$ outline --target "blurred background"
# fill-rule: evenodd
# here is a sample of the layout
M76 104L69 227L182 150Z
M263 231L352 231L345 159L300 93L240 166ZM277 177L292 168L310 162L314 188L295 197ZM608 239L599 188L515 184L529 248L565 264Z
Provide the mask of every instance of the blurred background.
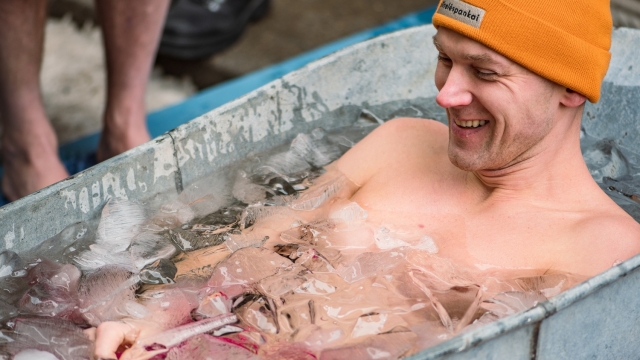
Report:
M406 15L427 9L437 4L435 0L272 0L268 11L263 18L248 25L241 38L229 48L219 53L201 60L181 60L159 55L147 94L147 107L150 112L183 101L199 91L293 57L358 32L375 27ZM100 122L104 100L104 67L99 25L96 21L93 0L49 0L49 18L46 31L45 52L41 81L47 112L54 126L61 144L99 132L101 128ZM640 0L610 0L615 26L640 27Z
M268 11L263 18L248 25L241 38L228 49L202 60L182 60L160 56L156 60L156 66L147 93L147 107L150 112L181 101L198 91L279 62L357 32L385 23L409 13L420 11L438 3L434 0L272 0ZM92 0L49 0L49 18L46 29L44 62L42 72L42 86L47 112L56 130L60 144L100 131L100 123L104 100L104 86L103 49Z

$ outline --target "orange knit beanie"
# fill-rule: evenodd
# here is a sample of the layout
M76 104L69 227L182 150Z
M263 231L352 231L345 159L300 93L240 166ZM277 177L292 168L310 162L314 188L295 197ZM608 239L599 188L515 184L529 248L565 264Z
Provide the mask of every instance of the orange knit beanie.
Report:
M584 95L593 103L597 102L600 96L601 83L609 66L612 22L608 0L563 0L559 1L537 0L441 0L433 19L434 27L444 26L479 42L541 76Z

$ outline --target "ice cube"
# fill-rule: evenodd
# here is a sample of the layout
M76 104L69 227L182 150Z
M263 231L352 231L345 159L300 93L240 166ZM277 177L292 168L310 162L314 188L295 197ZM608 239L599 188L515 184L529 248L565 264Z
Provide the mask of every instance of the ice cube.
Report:
M217 264L209 281L208 286L212 287L232 285L249 285L255 283L264 278L274 274L281 269L292 265L291 261L273 252L263 248L247 247L234 252L228 259Z
M383 252L367 252L358 256L353 260L345 264L341 264L337 267L337 271L345 282L349 283L353 283L362 279L371 277L382 274L396 267L404 261L404 253L397 251L390 250Z
M141 269L147 265L155 262L161 259L166 259L172 257L177 251L173 244L169 241L168 236L150 232L144 232L137 235L134 239L129 250L131 257L136 268Z
M139 231L146 218L144 210L140 205L130 201L111 198L103 208L100 223L98 227L97 234L96 243L103 246L113 252L122 252L128 248L133 238Z
M265 188L259 185L253 183L249 178L248 174L244 171L239 171L237 175L233 186L232 193L235 198L240 201L247 204L252 204L266 199L266 192Z
M9 250L5 250L0 253L0 278L11 276L14 272L25 268L25 264L21 258L18 254Z
M201 217L216 211L223 207L228 206L232 201L231 187L229 185L229 181L226 177L226 174L215 174L199 179L185 188L179 196L179 200L185 204L189 205L197 217Z
M44 241L35 247L24 253L24 257L28 259L32 259L44 257L60 262L67 263L72 263L74 257L84 251L88 250L89 245L93 244L95 240L98 220L81 222L70 225L54 236Z
M549 274L533 277L519 278L515 281L525 292L538 291L547 298L550 298L558 294L564 290L568 279L566 275L562 274Z
M319 168L325 166L338 158L342 153L339 147L328 141L325 136L324 130L320 129L314 129L310 135L304 134L300 134L291 142L291 151L303 158L310 164Z
M368 212L360 207L356 202L349 202L349 203L333 211L329 214L329 218L334 221L338 223L342 223L348 225L358 223L364 221L368 216Z
M167 259L161 259L148 266L143 269L140 274L140 281L145 284L170 284L174 283L174 279L177 273L177 269L175 265L171 260Z
M252 232L251 233L239 234L228 234L225 236L225 240L224 244L228 247L231 252L234 252L240 249L248 247L261 247L269 238L269 236L260 233Z
M87 275L82 281L78 291L80 303L80 311L89 324L96 326L105 321L119 320L128 314L125 306L126 302L135 299L135 290L140 279L138 275L131 272L126 269L113 266L105 266L94 272Z
M412 332L398 332L394 333L383 334L367 337L361 342L351 345L330 349L323 350L319 360L346 359L396 359L400 357L413 347L413 343L417 340L417 335Z
M77 306L77 302L76 295L81 274L79 270L74 266L69 264L61 265L44 259L41 263L29 270L28 277L29 283L33 285L23 296L19 303L19 307L23 313L29 313L44 316L54 316L73 320L81 318L76 312Z
M187 229L185 230L177 228L169 231L170 238L179 249L185 252L195 251L207 247L221 245L225 240L225 236L227 232L232 230L231 227L226 227L218 231L214 231Z
M65 320L54 318L20 318L15 321L15 327L13 332L15 341L6 344L5 348L8 353L15 355L25 350L36 350L53 354L61 360L92 359L92 354L93 344L84 334L81 329L74 324Z
M16 354L13 358L15 360L35 360L33 359L42 360L60 360L56 356L49 352L32 349L25 349Z
M320 185L316 188L303 193L296 199L289 204L292 209L297 210L310 211L318 208L328 200L336 195L343 188L346 183L346 180L344 176L340 176L325 183Z

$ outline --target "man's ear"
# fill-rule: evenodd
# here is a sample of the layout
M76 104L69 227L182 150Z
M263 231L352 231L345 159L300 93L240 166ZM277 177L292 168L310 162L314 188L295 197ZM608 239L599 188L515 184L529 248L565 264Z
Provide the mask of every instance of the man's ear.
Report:
M583 95L578 93L568 88L565 89L567 90L563 93L560 103L565 106L572 108L580 106L585 103L586 99L587 98Z

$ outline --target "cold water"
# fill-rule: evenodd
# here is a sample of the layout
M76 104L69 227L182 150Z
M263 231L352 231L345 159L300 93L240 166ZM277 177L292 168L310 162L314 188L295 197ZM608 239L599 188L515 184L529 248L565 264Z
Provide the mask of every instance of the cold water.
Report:
M106 321L124 321L141 331L137 341L119 349L135 359L262 358L305 359L388 359L409 355L468 330L531 307L585 279L579 276L565 273L540 273L499 269L482 270L465 268L440 255L438 246L429 236L391 224L372 223L365 209L340 195L353 184L330 164L374 128L379 119L367 112L354 126L331 133L319 129L297 136L287 148L249 157L246 161L192 184L175 200L157 209L124 200L110 199L104 206L101 219L73 225L23 255L7 251L0 253L0 321L0 354L11 358L91 359L94 345L91 329ZM610 196L638 221L640 217L639 155L618 146L613 140L597 139L582 132L583 153L594 178Z

